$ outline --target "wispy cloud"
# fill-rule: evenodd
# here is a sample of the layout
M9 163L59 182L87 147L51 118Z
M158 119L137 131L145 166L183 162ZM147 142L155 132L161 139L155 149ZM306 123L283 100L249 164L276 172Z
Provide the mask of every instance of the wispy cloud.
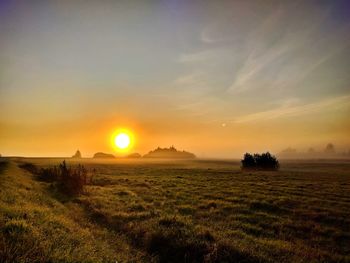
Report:
M332 37L324 34L322 26L328 17L328 10L315 11L316 15L308 17L308 24L303 21L296 21L289 16L288 9L278 9L267 17L256 30L252 31L247 39L246 57L240 69L234 73L234 80L227 90L231 93L240 93L252 90L269 87L274 90L279 89L292 88L306 78L316 69L335 56L350 44L348 41L337 41L343 38L344 33L348 32L348 28L337 28L333 33Z
M222 39L214 38L210 35L211 30L210 32L206 27L204 30L202 30L200 37L201 41L205 43L211 44L212 43L220 42L221 40Z
M223 27L225 26L224 22L221 26L219 23L214 23L210 25L209 25L203 29L200 33L200 39L203 43L210 44L218 43L223 42L229 41L233 39L234 38L232 35L226 34L220 30L220 26Z
M207 76L201 71L196 70L187 74L182 75L177 77L172 84L174 88L173 98L179 100L180 104L185 103L191 104L200 100L205 99L211 90L211 88L207 80Z
M270 120L279 118L295 116L299 116L312 113L324 111L329 111L338 109L350 106L350 95L345 95L347 96L342 96L328 99L324 99L317 102L307 104L299 105L293 105L289 100L281 106L270 110L255 113L241 116L237 118L232 122L237 123L243 123L256 122Z
M256 56L254 50L250 53L242 68L237 72L236 78L234 82L229 89L229 91L240 92L245 90L250 89L255 86L256 76L273 63L280 58L290 52L291 48L287 45L275 49L271 49L264 54L260 56Z
M201 83L201 85L203 81L202 80L203 73L199 72L200 71L196 71L185 75L180 76L175 80L175 84L184 85L191 85Z
M209 49L201 51L190 53L185 54L181 54L177 61L181 63L188 63L203 62L214 59L220 58L227 53L227 50L225 49L220 49L216 48L218 49Z

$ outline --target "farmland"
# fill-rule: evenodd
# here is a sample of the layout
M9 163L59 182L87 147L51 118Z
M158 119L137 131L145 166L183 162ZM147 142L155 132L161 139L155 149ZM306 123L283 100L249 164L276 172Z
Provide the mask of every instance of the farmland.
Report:
M63 159L35 158L10 158L0 166L0 262L43 262L47 261L82 262L261 262L350 262L350 162L345 160L281 161L280 171L241 171L239 160L119 160L67 159L68 165L82 164L90 171L94 171L94 176L82 195L71 197L59 192L52 183L40 181L35 175L19 167L22 163L31 163L38 167L48 167L59 164Z

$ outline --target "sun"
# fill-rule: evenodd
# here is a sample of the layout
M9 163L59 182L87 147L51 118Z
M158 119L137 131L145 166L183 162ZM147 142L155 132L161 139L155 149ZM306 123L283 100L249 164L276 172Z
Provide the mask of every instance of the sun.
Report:
M111 143L115 151L120 152L128 152L133 146L135 141L133 133L128 129L123 128L119 128L114 131L111 137Z
M124 133L120 133L116 135L114 141L115 145L120 149L126 149L130 144L130 136L128 134Z

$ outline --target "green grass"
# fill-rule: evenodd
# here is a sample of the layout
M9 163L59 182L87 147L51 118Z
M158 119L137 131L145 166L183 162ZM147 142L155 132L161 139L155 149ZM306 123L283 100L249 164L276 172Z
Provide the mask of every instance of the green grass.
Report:
M350 161L315 161L281 162L281 169L277 172L241 172L238 162L231 161L199 160L183 161L121 160L99 161L87 159L78 161L88 168L97 170L91 185L86 186L86 193L76 197L63 196L48 182L37 181L35 176L17 166L25 161L41 167L57 165L62 159L12 159L0 175L0 262L62 261L66 262L214 262L350 262ZM68 164L78 164L73 160L69 160Z

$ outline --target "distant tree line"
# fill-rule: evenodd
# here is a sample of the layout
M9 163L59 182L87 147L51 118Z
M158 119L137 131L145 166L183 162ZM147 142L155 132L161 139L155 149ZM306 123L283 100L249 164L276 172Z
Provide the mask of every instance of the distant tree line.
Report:
M279 168L279 163L276 157L272 155L268 152L260 154L256 153L254 154L246 153L241 161L242 165L242 169L259 170L278 170Z
M301 157L310 158L334 158L344 156L344 157L349 156L350 156L350 150L343 150L343 152L338 151L337 153L336 146L332 143L328 143L323 150L318 150L312 147L310 147L305 151L299 151L295 148L289 147L281 151L278 155L279 157L286 158L297 158Z

